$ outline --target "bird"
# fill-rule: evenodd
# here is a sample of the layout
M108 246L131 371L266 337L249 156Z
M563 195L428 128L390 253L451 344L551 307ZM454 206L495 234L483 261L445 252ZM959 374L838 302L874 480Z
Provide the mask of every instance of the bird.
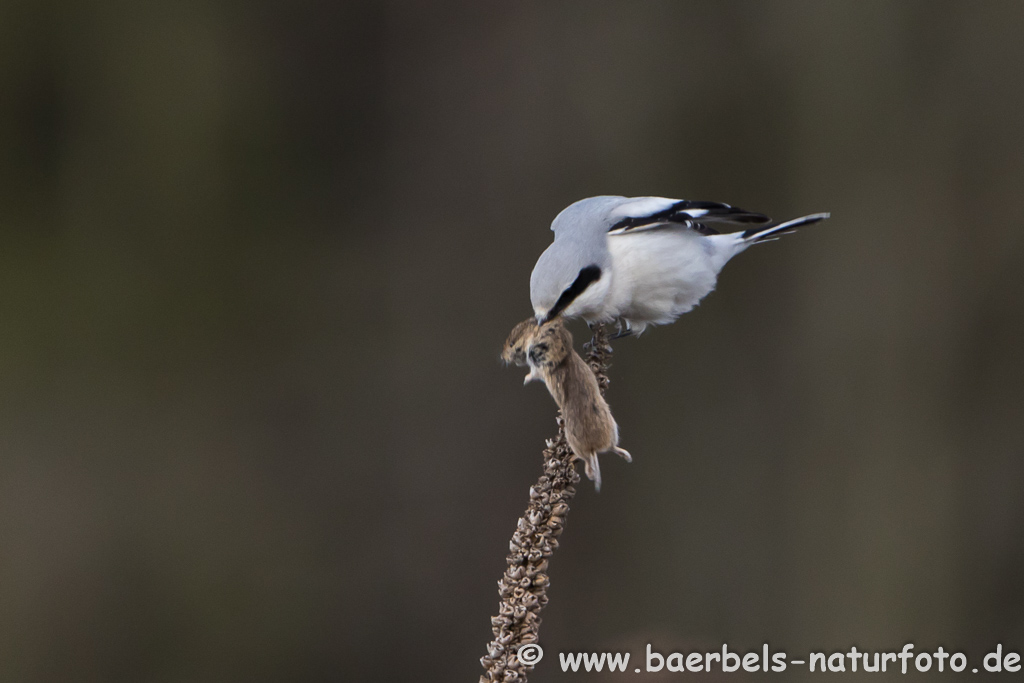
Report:
M777 223L762 213L750 212L724 203L652 197L630 197L607 195L578 200L560 212L550 225L555 238L538 259L530 277L530 296L536 319L541 324L557 318L582 318L591 325L617 321L624 327L618 336L641 334L648 326L669 324L690 310L715 288L720 271L731 258L756 243L772 240L799 227L828 219L830 213L816 213ZM744 229L720 234L718 227Z
M573 338L561 319L557 318L540 326L534 318L528 318L514 327L507 340L501 356L506 364L512 363L531 368L523 384L536 380L543 381L559 408L563 417L566 440L576 459L583 461L586 475L594 482L596 492L600 492L602 482L598 457L599 453L614 452L628 462L632 462L631 454L619 446L619 429L609 407L601 392L594 372L573 348Z

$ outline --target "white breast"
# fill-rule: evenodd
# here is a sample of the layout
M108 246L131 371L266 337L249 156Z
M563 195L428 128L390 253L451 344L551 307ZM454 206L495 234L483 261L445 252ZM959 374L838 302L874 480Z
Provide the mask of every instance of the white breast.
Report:
M686 228L664 228L610 236L608 242L612 260L611 284L599 317L605 319L623 317L638 334L649 324L667 324L693 308L700 300L714 289L719 271L724 262L717 257L718 246L715 241Z

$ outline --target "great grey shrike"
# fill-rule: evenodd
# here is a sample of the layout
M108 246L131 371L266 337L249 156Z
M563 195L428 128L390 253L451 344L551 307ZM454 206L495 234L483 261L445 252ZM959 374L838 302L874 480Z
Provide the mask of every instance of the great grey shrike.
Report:
M550 226L555 239L537 261L530 280L531 301L539 324L560 316L585 319L589 323L621 320L632 333L639 334L649 325L668 324L694 307L715 288L718 274L730 259L754 243L770 240L793 229L828 218L829 213L817 213L778 223L765 216L716 202L682 200L654 197L597 196L577 201L558 214ZM742 231L720 234L714 226L747 227Z

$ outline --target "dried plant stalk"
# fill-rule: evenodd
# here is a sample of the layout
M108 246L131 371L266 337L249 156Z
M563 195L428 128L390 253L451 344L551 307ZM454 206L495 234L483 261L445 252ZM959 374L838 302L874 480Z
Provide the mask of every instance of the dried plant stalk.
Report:
M548 601L547 593L549 560L558 546L557 538L562 532L569 509L569 503L576 493L574 486L581 479L573 464L573 454L566 441L563 421L560 415L557 420L559 431L555 438L547 441L542 475L530 490L530 501L510 542L510 554L506 557L508 567L499 583L499 614L491 619L494 640L488 645L488 654L480 659L486 673L480 677L480 683L526 682L527 673L535 668L518 660L516 653L522 645L537 642L540 623L540 612ZM585 359L596 375L601 392L605 392L609 382L607 375L611 354L606 327L596 326Z

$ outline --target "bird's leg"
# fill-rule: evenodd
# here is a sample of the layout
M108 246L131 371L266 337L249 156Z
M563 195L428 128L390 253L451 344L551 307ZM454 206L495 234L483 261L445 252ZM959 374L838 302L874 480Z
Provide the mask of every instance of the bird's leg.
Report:
M631 336L633 332L628 321L620 317L616 322L616 333L610 336L607 340L610 342L624 337Z
M624 329L620 328L617 332L608 338L609 343L610 342L615 340L633 335L633 331L628 328Z
M616 323L616 332L610 336L606 337L606 350L611 353L611 347L607 344L621 338L631 336L633 333L628 324L620 318ZM583 345L588 351L594 347L594 338L596 338L596 331L599 324L588 323L594 336L590 341Z
M592 338L583 344L583 348L588 351L594 347L594 336L600 324L595 322L587 321L588 328L591 332Z
M611 347L607 344L615 340L633 335L633 331L629 327L628 323L624 323L623 319L619 318L616 323L617 332L606 338L606 351L611 352ZM596 331L602 323L588 322L588 326L594 336L590 341L584 343L583 348L588 351L593 350L596 337Z

